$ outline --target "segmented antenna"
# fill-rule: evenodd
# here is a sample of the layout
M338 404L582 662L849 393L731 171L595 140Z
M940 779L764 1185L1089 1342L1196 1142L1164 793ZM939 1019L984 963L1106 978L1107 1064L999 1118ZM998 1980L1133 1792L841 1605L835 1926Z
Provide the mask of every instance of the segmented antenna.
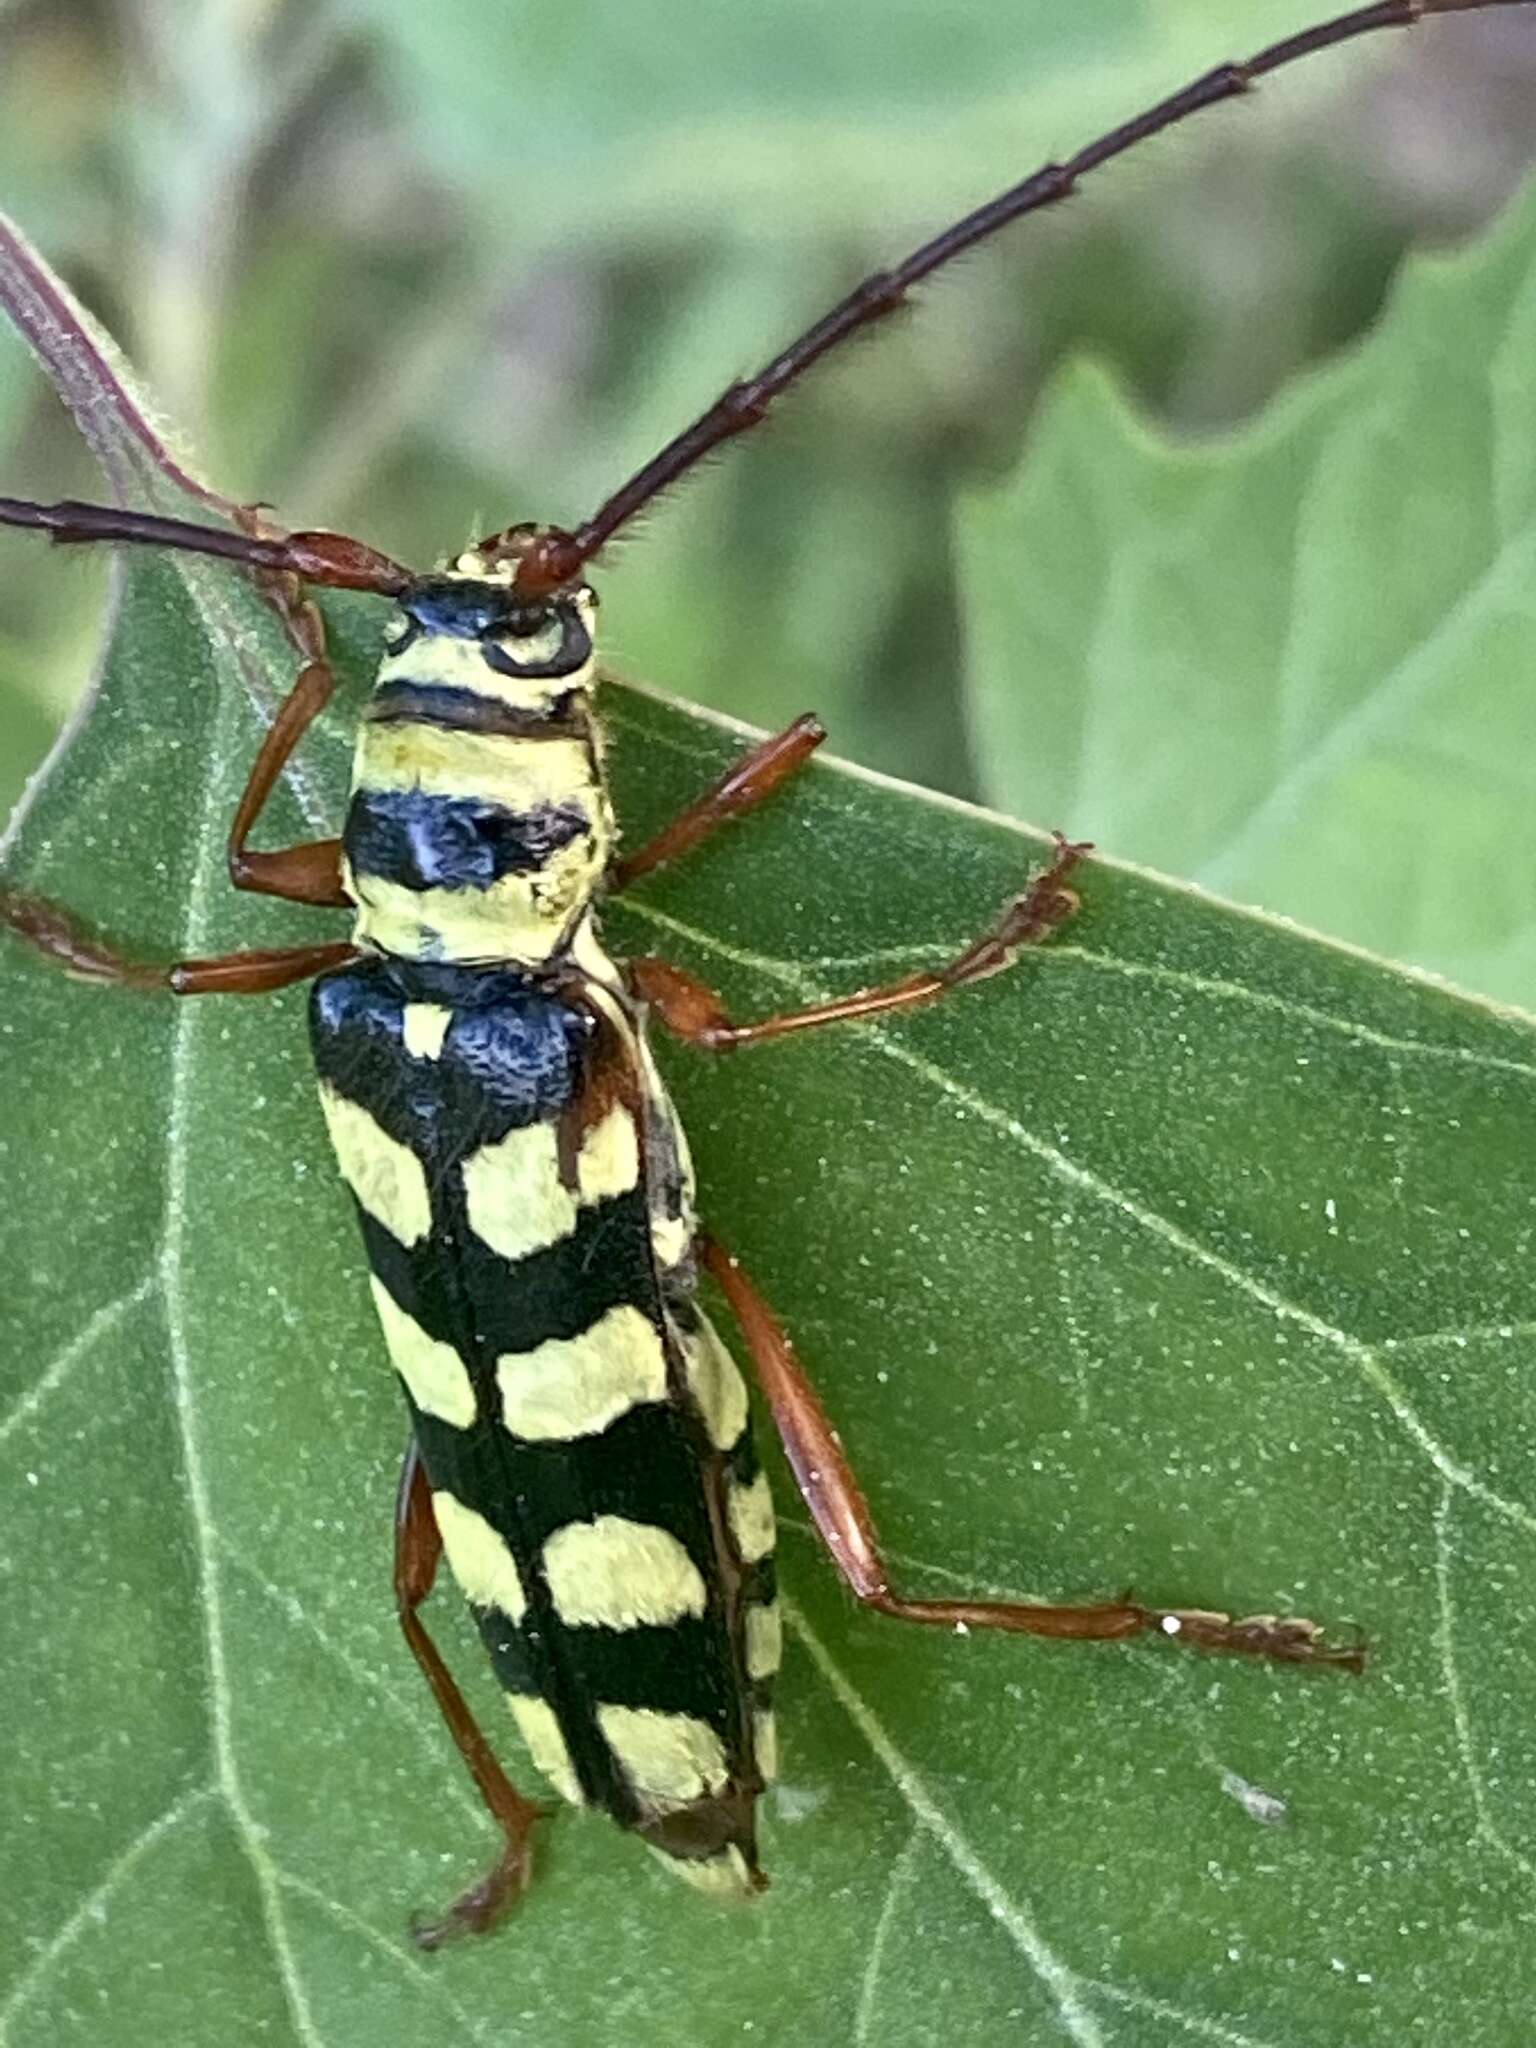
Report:
M915 284L1015 220L1068 197L1086 174L1205 108L1248 92L1260 79L1299 59L1378 30L1409 27L1422 17L1532 4L1532 0L1376 0L1370 4L1275 42L1245 61L1224 63L1059 163L1049 163L930 239L896 266L870 275L753 376L736 382L573 530L519 525L490 536L477 547L487 564L512 564L515 593L537 603L567 582L647 505L680 480L713 449L762 421L777 398L834 348L903 305ZM397 595L414 580L410 571L361 542L319 531L269 538L111 507L66 501L51 505L0 497L0 523L45 529L59 542L132 542L222 556L261 570L290 573L307 582Z
M324 531L304 531L281 537L244 533L176 518L70 500L47 504L0 496L0 523L46 531L56 543L125 542L222 557L265 572L293 574L308 583L397 595L415 580L413 573L365 543Z
M821 359L857 332L899 310L913 286L1021 216L1067 198L1086 174L1203 109L1247 92L1262 78L1297 60L1377 30L1408 27L1423 16L1520 4L1529 0L1380 0L1274 43L1245 61L1224 63L1059 163L1050 163L933 237L892 269L874 272L753 376L731 384L712 405L615 491L590 518L569 532L552 528L539 546L524 552L516 570L515 586L530 597L544 595L572 576L645 507L680 480L714 448L760 423L776 399ZM483 550L495 552L500 535L480 543Z

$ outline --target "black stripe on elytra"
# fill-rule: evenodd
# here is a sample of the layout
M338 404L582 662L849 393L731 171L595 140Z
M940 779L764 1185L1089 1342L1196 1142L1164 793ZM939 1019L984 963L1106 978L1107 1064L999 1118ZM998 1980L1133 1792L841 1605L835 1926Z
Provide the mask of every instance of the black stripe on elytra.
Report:
M612 1676L606 1650L593 1644L619 1632L566 1625L557 1611L541 1566L544 1546L557 1529L607 1513L664 1528L682 1544L704 1578L709 1605L695 1625L697 1648L673 1642L672 1656L698 1669L674 1674L673 1690L685 1698L717 1688L724 1720L741 1680L735 1668L701 1475L686 1416L661 1402L629 1410L599 1435L537 1443L515 1439L490 1416L494 1399L494 1350L488 1332L465 1333L461 1323L456 1347L467 1360L479 1394L480 1421L463 1430L412 1408L416 1439L432 1489L445 1489L488 1521L517 1561L528 1604L513 1638L498 1621L498 1635L486 1638L509 1690L537 1692L552 1708L585 1799L629 1827L641 1818L634 1791L596 1724L597 1682ZM471 1311L478 1317L484 1301L471 1295Z
M692 1415L661 1402L634 1407L600 1433L572 1439L528 1443L488 1419L483 1398L480 1423L467 1432L418 1412L413 1419L422 1457L433 1487L445 1487L489 1522L517 1560L529 1603L514 1648L504 1644L500 1669L511 1690L537 1690L556 1714L586 1797L628 1826L638 1817L633 1792L597 1727L595 1705L603 1701L699 1714L719 1733L733 1769L744 1766L751 1734L742 1696L748 1684L734 1648ZM708 1602L704 1616L663 1628L613 1630L563 1621L552 1601L542 1568L543 1546L559 1529L609 1514L664 1529L681 1543L703 1577ZM747 1598L772 1598L775 1577L766 1560L741 1575Z
M417 723L441 728L526 740L586 738L591 727L575 691L552 701L547 710L520 707L469 688L420 683L402 679L380 684L362 715L365 723Z
M499 1610L470 1603L470 1612L477 1626L498 1682L505 1691L526 1696L539 1694L539 1661L533 1648L537 1638Z
M561 1650L593 1703L689 1715L706 1722L728 1746L735 1689L719 1655L720 1637L717 1624L707 1616L690 1617L669 1626L647 1625L626 1629L588 1628L564 1630ZM536 1632L491 1609L472 1609L499 1683L506 1691L528 1695L539 1691L541 1657Z
M555 1714L585 1798L630 1827L641 1817L633 1789L597 1726L596 1706L604 1701L697 1713L719 1732L733 1765L737 1764L743 1676L735 1665L699 1470L681 1416L661 1403L630 1411L599 1436L536 1445L517 1442L498 1426L483 1422L464 1432L417 1411L413 1415L418 1445L433 1490L446 1489L490 1523L517 1561L528 1604L518 1625L496 1614L478 1618L500 1680L510 1691L539 1694ZM709 1601L704 1614L671 1626L615 1630L565 1622L556 1608L542 1568L543 1545L557 1529L610 1512L667 1529L683 1544L703 1576Z
M642 1188L578 1209L574 1231L555 1245L509 1262L473 1236L467 1225L438 1227L409 1248L359 1205L358 1211L370 1267L398 1304L435 1340L452 1345L483 1378L490 1368L476 1365L505 1353L523 1353L552 1338L578 1338L613 1307L631 1303L656 1316L656 1291L646 1232L648 1220ZM476 1388L486 1403L495 1403L490 1384ZM435 1206L441 1207L449 1191L435 1189Z
M413 889L484 890L505 876L535 873L564 847L592 832L589 814L580 802L539 803L522 812L481 797L434 794L421 789L375 790L364 787L354 793L343 829L343 846L353 873Z
M725 1470L731 1482L740 1487L748 1486L758 1477L761 1467L750 1419L724 1457Z
M435 1491L445 1488L495 1527L523 1566L533 1562L550 1536L570 1524L612 1514L665 1529L683 1545L707 1581L716 1569L699 1470L677 1412L661 1402L633 1408L602 1432L579 1438L532 1443L515 1439L498 1425L484 1424L467 1431L420 1412L413 1416L424 1463Z

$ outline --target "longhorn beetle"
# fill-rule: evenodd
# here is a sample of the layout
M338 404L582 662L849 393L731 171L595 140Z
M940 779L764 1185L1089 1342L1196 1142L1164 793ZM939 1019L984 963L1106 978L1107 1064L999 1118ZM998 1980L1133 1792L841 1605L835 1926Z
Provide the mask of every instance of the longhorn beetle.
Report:
M724 441L751 428L820 357L901 306L927 275L1022 215L1065 198L1090 170L1302 56L1425 15L1516 0L1381 0L1212 71L1060 163L1046 166L864 282L760 370L726 391L575 529L513 524L425 575L334 532L278 533L252 513L238 531L103 506L0 499L0 519L69 543L124 542L219 556L254 572L278 608L299 655L298 677L260 746L228 835L228 869L235 888L356 913L351 940L149 966L121 956L38 896L0 891L0 921L80 979L186 996L263 993L312 980L311 1032L324 1116L358 1210L378 1312L411 1418L395 1516L395 1592L404 1635L504 1843L493 1869L415 1937L424 1948L491 1925L528 1883L539 1805L512 1786L434 1645L419 1612L446 1553L536 1764L567 1801L602 1808L681 1875L723 1896L762 1888L754 1807L775 1766L770 1692L779 1657L772 1504L752 1443L744 1381L696 1301L701 1268L716 1281L744 1336L793 1473L832 1559L860 1602L898 1620L1105 1641L1156 1631L1204 1649L1359 1670L1360 1647L1328 1645L1307 1620L1145 1607L1129 1597L1074 1606L908 1597L893 1590L849 1460L782 1328L735 1258L696 1222L689 1151L646 1044L648 1018L705 1052L741 1050L803 1030L920 1007L1003 970L1072 914L1071 875L1087 849L1058 835L1055 856L976 941L951 960L893 983L752 1022L734 1022L708 987L660 959L612 960L598 935L598 903L765 801L825 737L810 715L755 748L645 846L619 858L593 704L595 598L585 568L648 505ZM302 585L372 592L391 601L383 662L361 718L349 809L339 838L259 852L248 841L278 777L334 688L321 622Z

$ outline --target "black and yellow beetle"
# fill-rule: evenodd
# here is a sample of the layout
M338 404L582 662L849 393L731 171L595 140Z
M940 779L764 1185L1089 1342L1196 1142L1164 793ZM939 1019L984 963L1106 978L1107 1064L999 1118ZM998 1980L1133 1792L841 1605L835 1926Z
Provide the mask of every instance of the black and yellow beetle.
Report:
M722 1053L812 1027L920 1006L1002 970L1072 914L1069 877L1086 849L1067 841L982 937L945 964L848 997L738 1025L706 986L657 959L612 960L595 923L600 901L771 795L823 738L810 716L753 750L652 842L618 857L594 710L596 601L585 568L640 511L722 442L750 428L820 356L897 308L932 271L1022 215L1066 197L1092 168L1307 53L1444 8L1383 0L1208 75L1070 158L1040 171L863 284L754 376L736 384L574 530L517 524L422 575L338 534L226 530L101 506L0 499L0 519L69 541L130 543L223 557L258 574L296 644L300 674L257 756L228 838L235 887L357 913L350 941L144 967L84 933L50 901L14 890L0 894L3 922L80 978L189 996L261 993L312 979L311 1032L326 1121L360 1216L376 1301L411 1417L397 1516L396 1583L402 1627L506 1846L493 1871L418 1935L423 1947L490 1924L527 1883L537 1806L509 1784L418 1614L445 1552L541 1771L570 1802L602 1808L692 1882L724 1895L762 1888L755 1804L774 1771L771 1685L779 1663L771 1501L751 1443L745 1385L695 1300L700 1269L713 1275L742 1329L797 1483L834 1561L859 1599L885 1615L928 1624L1114 1641L1154 1630L1203 1648L1358 1668L1359 1648L1326 1646L1310 1621L1146 1607L1129 1598L1065 1607L975 1599L911 1600L893 1590L844 1451L776 1320L731 1254L696 1223L688 1149L645 1042L648 1016L697 1047ZM333 688L323 633L302 585L371 592L394 605L376 687L360 723L352 796L340 837L262 853L247 844L268 795Z

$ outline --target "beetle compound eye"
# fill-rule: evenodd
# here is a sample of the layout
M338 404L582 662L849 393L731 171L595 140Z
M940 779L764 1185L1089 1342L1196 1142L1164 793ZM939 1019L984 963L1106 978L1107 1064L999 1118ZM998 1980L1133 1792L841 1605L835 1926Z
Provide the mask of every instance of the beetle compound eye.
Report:
M547 660L553 657L563 643L564 633L561 619L556 613L542 610L513 613L507 620L499 636L501 642L516 659Z
M533 679L572 676L590 661L594 645L586 623L574 602L562 601L557 605L523 607L500 615L481 641L481 650L488 665L503 675Z
M567 638L561 620L546 614L540 624L514 624L495 634L490 644L520 672L546 672L559 658Z

